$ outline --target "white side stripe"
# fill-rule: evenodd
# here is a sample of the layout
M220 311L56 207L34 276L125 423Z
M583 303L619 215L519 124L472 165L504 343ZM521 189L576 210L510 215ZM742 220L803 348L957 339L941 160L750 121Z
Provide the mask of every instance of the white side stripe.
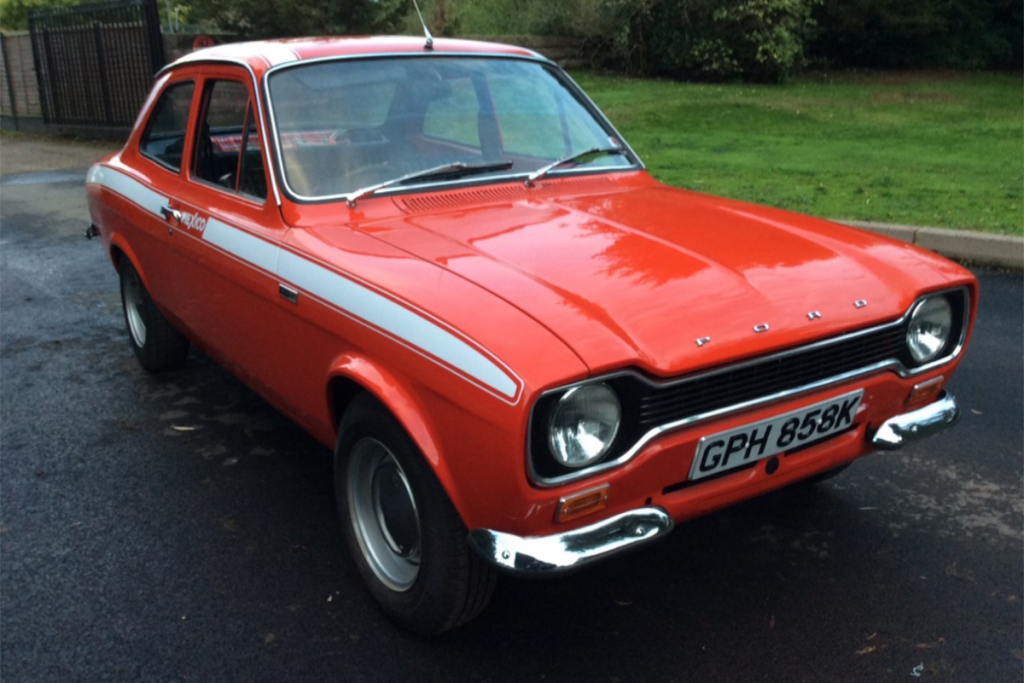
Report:
M255 237L246 232L225 224L210 217L203 232L203 240L210 243L239 258L267 272L276 273L277 269L278 256L281 250L277 245Z
M273 274L347 313L426 353L503 396L515 400L519 389L518 381L493 359L441 325L363 285L253 235L210 217L202 234L202 240L261 270ZM87 183L99 184L125 197L156 216L161 216L160 209L168 205L168 199L135 180L110 168L97 165L91 168L87 176Z
M515 397L518 387L508 374L483 354L445 329L370 289L288 252L282 252L279 264L279 275L314 295L421 349L510 398Z
M86 182L105 186L127 198L146 210L161 217L160 209L168 205L168 199L152 190L135 180L121 173L97 164L91 167L87 175Z

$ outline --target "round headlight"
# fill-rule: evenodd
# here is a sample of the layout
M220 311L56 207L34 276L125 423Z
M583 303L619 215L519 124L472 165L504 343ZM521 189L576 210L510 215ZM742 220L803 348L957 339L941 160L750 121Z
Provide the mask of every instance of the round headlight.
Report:
M552 414L548 439L550 450L559 464L572 468L579 468L594 463L606 453L614 440L621 422L621 408L617 397L613 390L604 384L591 384L573 388L560 399Z
M952 329L953 316L951 307L946 297L936 296L921 301L912 311L906 337L907 346L914 361L922 364L936 359L948 343Z

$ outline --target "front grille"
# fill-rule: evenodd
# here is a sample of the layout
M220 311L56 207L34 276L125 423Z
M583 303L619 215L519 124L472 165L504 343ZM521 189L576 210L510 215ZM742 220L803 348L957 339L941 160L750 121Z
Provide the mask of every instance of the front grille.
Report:
M667 386L648 388L639 399L638 423L643 431L656 427L801 387L898 358L904 346L904 325L894 325L845 340L739 366L733 369L727 368Z
M952 334L935 359L924 365L912 361L906 346L906 336L913 305L904 316L887 324L751 359L708 369L680 379L661 382L629 370L585 380L609 385L618 395L622 411L620 428L608 452L600 462L578 471L561 466L552 455L547 442L552 415L559 401L579 383L546 392L534 403L528 444L531 479L542 486L553 486L588 477L628 462L651 440L667 431L753 407L886 368L906 377L947 362L956 356L965 341L970 307L967 289L961 287L941 294L949 299L953 309Z

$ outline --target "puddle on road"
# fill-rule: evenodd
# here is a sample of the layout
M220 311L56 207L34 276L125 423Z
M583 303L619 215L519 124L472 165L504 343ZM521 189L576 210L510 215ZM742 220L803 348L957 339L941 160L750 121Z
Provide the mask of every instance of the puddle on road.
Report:
M939 534L951 537L981 538L998 541L1021 541L1024 518L1024 497L1017 482L999 483L987 480L956 465L940 465L929 459L911 456L904 463L919 476L914 487L903 486L895 481L870 477L873 485L887 494L891 529L898 531L927 523L936 524Z
M12 186L71 183L84 184L87 169L65 171L49 171L0 176L0 186L6 187Z

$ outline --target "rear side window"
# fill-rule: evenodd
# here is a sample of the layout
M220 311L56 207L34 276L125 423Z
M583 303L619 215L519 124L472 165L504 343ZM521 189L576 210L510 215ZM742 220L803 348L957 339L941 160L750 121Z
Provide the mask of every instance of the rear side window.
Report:
M140 143L140 150L142 154L175 171L180 171L189 116L194 90L194 82L188 81L174 84L165 89L155 106Z
M229 191L257 199L266 199L266 185L256 117L246 86L237 81L216 80L204 88L205 94L195 148L195 158L192 168L194 177Z

